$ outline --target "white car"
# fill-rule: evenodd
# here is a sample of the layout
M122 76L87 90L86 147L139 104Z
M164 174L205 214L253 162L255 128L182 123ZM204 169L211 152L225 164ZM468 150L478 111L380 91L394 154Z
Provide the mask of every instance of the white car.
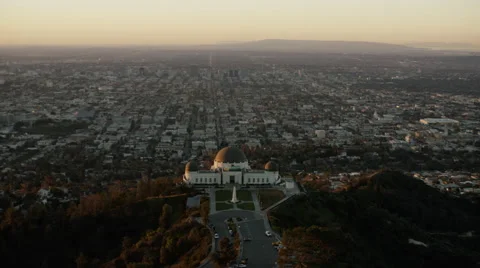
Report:
M219 234L217 233L215 233L214 237L215 239L219 239Z
M272 235L270 231L266 231L265 234L267 237L271 237Z

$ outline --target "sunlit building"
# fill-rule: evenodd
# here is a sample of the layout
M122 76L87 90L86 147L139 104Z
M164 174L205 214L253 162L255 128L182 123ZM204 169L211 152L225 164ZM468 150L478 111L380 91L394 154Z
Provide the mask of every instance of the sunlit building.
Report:
M272 185L280 183L279 165L273 161L266 163L263 170L252 170L248 164L248 160L245 155L240 149L233 147L225 147L218 152L214 160L214 163L210 169L211 170L201 170L197 162L193 161L188 162L185 168L185 173L183 177L184 182L190 185L219 184L261 185Z

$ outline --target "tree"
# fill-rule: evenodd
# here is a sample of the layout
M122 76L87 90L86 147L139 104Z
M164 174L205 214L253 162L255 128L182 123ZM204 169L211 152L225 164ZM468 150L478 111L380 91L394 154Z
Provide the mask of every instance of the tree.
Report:
M150 189L149 184L148 182L142 179L142 180L139 181L137 185L137 189L136 196L137 200L142 200L148 197Z
M76 260L77 268L83 268L87 267L88 263L88 261L86 257L83 253L80 253L80 254L77 258Z
M162 208L162 214L159 219L159 226L164 228L167 229L169 228L171 223L172 207L169 205L168 204L164 204Z
M202 220L205 225L207 225L209 220L209 214L210 210L209 203L210 202L206 201L202 203L200 207L200 213Z
M144 254L142 262L145 263L151 264L155 263L158 259L158 257L153 250L147 250Z
M228 238L227 237L223 237L219 242L219 251L218 251L213 254L212 253L211 259L214 264L219 267L224 267L233 260L235 259L237 254L232 244Z
M226 265L221 258L220 254L217 250L216 252L212 253L210 257L211 262L215 265L216 268L222 268Z
M9 226L14 227L18 225L22 222L22 214L17 211L12 207L10 207L5 211L4 215L4 219L1 225L2 227L5 226Z
M123 239L122 244L122 248L123 250L127 250L131 247L133 246L133 242L131 238L127 236L126 235Z
M171 252L164 247L163 246L160 250L160 263L163 264L170 264L172 260L171 255L172 255Z
M202 237L198 229L199 228L195 228L191 229L188 236L188 240L191 242L196 243L201 240Z

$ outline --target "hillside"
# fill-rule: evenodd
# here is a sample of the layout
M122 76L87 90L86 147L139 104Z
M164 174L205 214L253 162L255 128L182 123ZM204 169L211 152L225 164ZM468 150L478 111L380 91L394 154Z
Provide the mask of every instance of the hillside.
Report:
M325 267L443 267L453 266L474 267L480 259L480 239L477 235L480 231L480 213L478 206L469 201L448 196L443 194L415 179L398 172L390 171L382 171L355 182L348 190L337 193L313 193L295 198L271 212L270 220L276 231L285 231L283 242L287 249L281 251L280 262L299 262L311 267L318 265Z
M82 198L81 202L55 206L47 206L40 204L32 205L25 216L19 211L9 208L0 223L0 256L3 267L133 267L137 264L152 267L157 267L179 263L181 267L196 267L207 256L212 235L203 225L191 220L191 216L203 214L199 211L186 210L186 199L191 193L190 189L176 186L172 179L158 179L147 181L140 181L134 191L114 189ZM26 259L24 254L29 254Z

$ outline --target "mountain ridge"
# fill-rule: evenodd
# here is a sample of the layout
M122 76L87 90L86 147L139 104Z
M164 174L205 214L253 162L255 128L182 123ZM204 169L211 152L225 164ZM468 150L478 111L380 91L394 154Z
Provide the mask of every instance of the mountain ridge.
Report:
M377 54L400 53L416 53L429 51L428 49L416 48L403 45L375 42L362 41L318 40L304 40L282 39L263 39L259 40L232 44L219 44L212 46L218 49L231 49L254 50L264 51L263 50L283 52L308 52L353 53L368 53Z
M388 43L364 41L320 40L269 39L262 39L262 40L239 42L217 42L216 44L170 45L165 44L151 45L84 45L80 46L36 45L0 46L0 56L6 56L19 55L23 56L35 53L47 56L51 56L55 55L59 52L74 55L73 53L91 52L100 49L111 51L128 51L132 50L147 51L220 51L265 52L294 53L316 53L349 54L393 55L416 56L472 55L476 51L423 48L400 44L392 44Z

